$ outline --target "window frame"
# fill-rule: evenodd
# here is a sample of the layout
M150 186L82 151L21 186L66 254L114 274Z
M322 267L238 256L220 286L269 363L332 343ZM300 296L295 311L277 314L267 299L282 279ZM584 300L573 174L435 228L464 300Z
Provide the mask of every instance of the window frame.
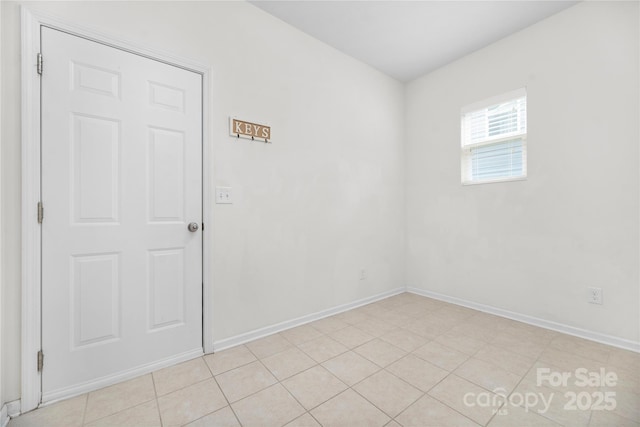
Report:
M527 95L526 86L519 89L488 98L468 105L461 109L460 122L460 147L461 185L473 185L526 180L528 175L527 160L527 138L528 134L527 111ZM507 102L516 100L523 97L525 98L525 132L518 131L509 133L505 133L503 137L469 144L465 144L465 120L467 115L485 109ZM522 163L522 174L515 176L506 176L495 178L476 180L471 179L472 169L467 166L472 160L472 149L511 141L517 139L521 139Z

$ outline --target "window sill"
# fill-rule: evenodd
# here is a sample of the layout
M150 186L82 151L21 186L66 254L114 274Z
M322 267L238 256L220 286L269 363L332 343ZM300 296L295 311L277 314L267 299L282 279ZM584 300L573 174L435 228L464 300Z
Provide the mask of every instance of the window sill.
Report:
M463 181L462 184L464 186L470 186L484 184L488 184L505 182L516 181L523 181L527 180L527 176L520 176L516 177L511 177L495 179L490 180L474 181Z

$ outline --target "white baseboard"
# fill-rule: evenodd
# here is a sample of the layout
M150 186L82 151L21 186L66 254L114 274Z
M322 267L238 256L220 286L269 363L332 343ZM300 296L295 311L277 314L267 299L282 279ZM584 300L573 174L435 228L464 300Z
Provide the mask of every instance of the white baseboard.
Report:
M292 328L333 315L365 305L392 296L402 293L407 291L405 287L401 287L395 289L348 303L290 320L244 333L242 334L216 341L214 341L214 351L220 351L229 348Z
M13 418L18 416L21 412L21 403L20 399L12 401L6 403L7 413L8 417Z
M8 402L3 405L0 411L0 427L6 427L10 419L16 417L20 415L21 407L21 403L19 399L14 401Z
M0 411L0 427L6 427L10 419L8 415L7 408L7 404L3 405Z
M42 404L38 407L43 407L64 399L70 398L76 396L127 380L182 362L204 355L202 348L189 351L155 362L144 365L115 374L106 376L83 383L60 389L42 394Z
M407 292L451 303L506 318L551 330L612 346L636 352L640 352L640 342L629 340L614 336L591 331L571 326L526 315L470 301L434 292L411 287L407 287Z

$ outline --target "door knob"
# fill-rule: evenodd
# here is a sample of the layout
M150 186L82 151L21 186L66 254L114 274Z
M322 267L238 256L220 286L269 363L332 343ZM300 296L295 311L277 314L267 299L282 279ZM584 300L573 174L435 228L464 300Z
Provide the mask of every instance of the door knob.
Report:
M199 225L197 223L193 222L192 222L188 224L188 230L191 232L195 232L199 229Z

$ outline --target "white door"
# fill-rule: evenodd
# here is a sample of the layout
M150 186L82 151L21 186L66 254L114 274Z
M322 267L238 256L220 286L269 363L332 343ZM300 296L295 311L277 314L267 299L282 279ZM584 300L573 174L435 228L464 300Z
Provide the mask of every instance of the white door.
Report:
M104 385L169 361L185 359L202 353L202 82L200 74L52 29L42 27L44 66L42 81L42 198L44 209L42 232L42 346L45 359L42 377L43 397L45 401ZM188 229L188 223L198 224L198 231Z

